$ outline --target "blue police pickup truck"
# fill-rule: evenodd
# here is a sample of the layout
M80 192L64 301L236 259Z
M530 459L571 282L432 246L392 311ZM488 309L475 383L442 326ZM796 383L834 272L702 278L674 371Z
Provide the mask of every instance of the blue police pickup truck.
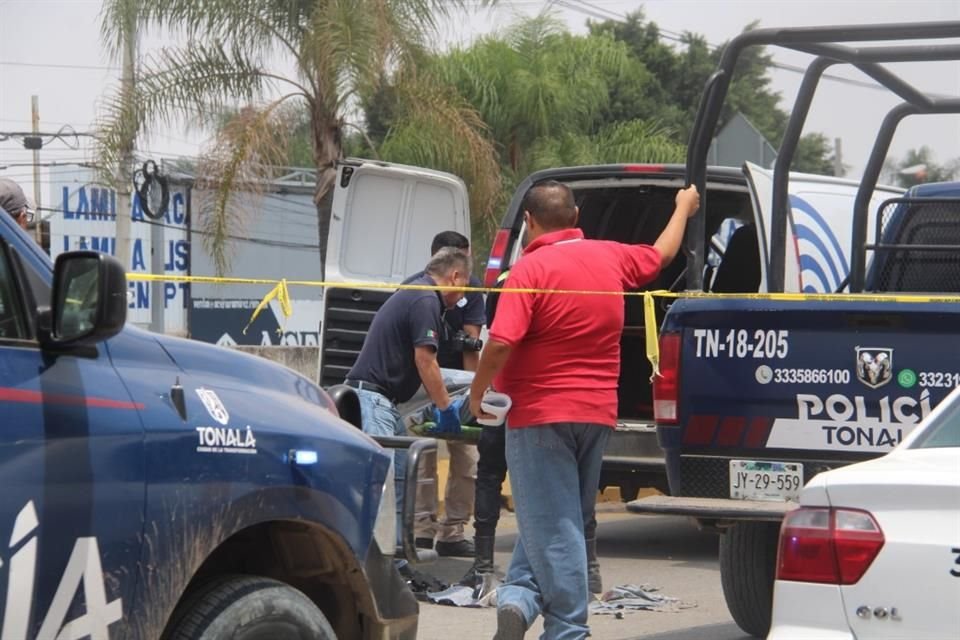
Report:
M759 204L773 209L765 227L738 230L727 246L717 271L730 261L738 271L757 274L727 291L740 295L706 295L702 220L692 220L687 238L687 294L671 302L660 332L660 370L653 391L658 440L664 450L670 495L649 497L627 505L632 512L691 516L703 527L718 531L721 580L730 614L744 631L761 638L769 629L780 519L796 505L802 486L820 472L890 452L960 381L960 345L956 340L960 308L960 184L921 185L872 207L877 181L898 123L908 115L960 113L960 98L924 94L887 66L887 62L960 60L960 22L752 30L731 41L701 103L687 165L691 182L703 182L706 154L739 53L747 46L773 45L815 55L805 73L772 174L772 188ZM880 123L872 151L854 200L843 216L824 226L819 208L791 194L789 168L816 87L826 68L843 63L854 65L902 99ZM929 40L950 38L948 46L930 46ZM845 248L832 233L850 234ZM709 193L700 206L709 212L712 206Z
M328 395L309 380L265 360L200 343L153 334L124 325L127 304L125 274L116 259L92 251L62 254L54 266L7 214L0 209L0 637L5 640L301 638L414 639L419 605L395 568L397 522L392 453L343 420ZM411 479L420 460L436 443L418 440L410 449ZM402 518L412 521L412 499ZM403 540L408 553L414 541Z

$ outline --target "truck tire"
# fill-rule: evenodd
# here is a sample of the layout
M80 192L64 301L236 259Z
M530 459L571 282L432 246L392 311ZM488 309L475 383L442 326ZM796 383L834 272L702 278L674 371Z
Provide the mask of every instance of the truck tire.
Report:
M767 636L771 623L773 590L779 534L779 524L774 522L741 522L731 527L720 537L719 552L721 579L724 596L730 613L736 623L744 632L761 639Z
M163 636L165 640L337 640L334 632L320 609L300 591L284 583L268 578L235 575L221 577L203 585L178 605L171 620L171 626Z

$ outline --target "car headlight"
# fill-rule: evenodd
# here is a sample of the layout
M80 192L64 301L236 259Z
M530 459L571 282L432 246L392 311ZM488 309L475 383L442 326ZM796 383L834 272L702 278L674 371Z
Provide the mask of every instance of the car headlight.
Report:
M395 555L397 540L396 498L395 483L395 475L393 462L391 461L385 479L374 528L374 538L382 554L391 556Z

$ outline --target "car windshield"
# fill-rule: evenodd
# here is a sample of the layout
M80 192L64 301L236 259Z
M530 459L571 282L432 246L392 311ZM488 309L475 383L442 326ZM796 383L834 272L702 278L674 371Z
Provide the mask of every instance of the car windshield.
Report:
M960 395L955 395L948 400L952 403L939 417L933 425L917 438L911 448L931 448L960 447Z

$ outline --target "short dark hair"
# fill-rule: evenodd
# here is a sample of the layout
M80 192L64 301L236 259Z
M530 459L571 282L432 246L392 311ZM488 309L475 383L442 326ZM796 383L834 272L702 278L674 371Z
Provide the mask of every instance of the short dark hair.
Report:
M435 254L441 249L445 247L450 247L465 251L469 249L470 245L467 237L455 231L449 230L438 233L433 239L431 246L431 255Z
M545 230L556 230L570 228L574 226L576 222L577 212L575 199L572 190L566 185L554 180L548 180L532 186L525 195L522 204L523 210L528 212Z

